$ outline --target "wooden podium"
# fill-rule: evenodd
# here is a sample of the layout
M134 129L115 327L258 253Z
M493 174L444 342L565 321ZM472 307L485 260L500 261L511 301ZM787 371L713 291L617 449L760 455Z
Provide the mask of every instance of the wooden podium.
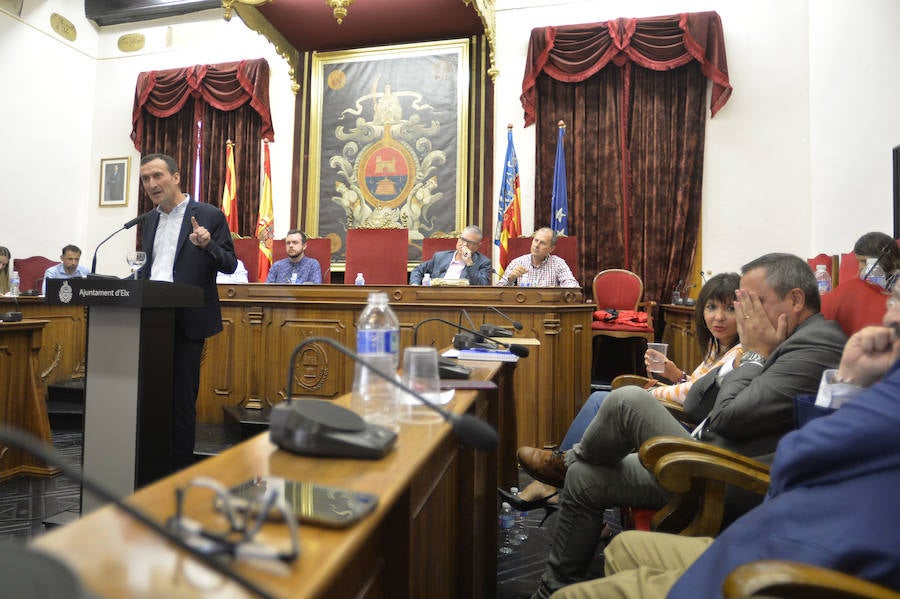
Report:
M173 472L172 423L172 403L173 343L175 308L199 306L204 302L201 287L182 284L144 280L96 278L74 278L63 280L48 280L46 298L51 305L88 305L88 315L83 464L84 476L98 482L122 499L141 487ZM82 514L103 504L97 497L82 493Z

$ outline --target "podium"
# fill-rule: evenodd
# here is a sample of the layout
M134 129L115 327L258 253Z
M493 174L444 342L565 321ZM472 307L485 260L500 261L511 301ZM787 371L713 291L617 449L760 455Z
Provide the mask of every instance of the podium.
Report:
M83 465L84 476L101 484L121 499L138 489L173 472L172 393L174 324L176 308L202 306L204 293L200 287L185 284L144 280L95 278L73 278L61 280L47 280L46 299L50 305L87 305L88 309ZM84 491L82 497L82 514L101 506L102 500Z

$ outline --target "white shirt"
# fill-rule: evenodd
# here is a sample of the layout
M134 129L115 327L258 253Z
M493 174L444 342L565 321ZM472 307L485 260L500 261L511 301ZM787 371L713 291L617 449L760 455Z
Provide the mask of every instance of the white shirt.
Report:
M152 280L173 282L173 270L178 238L187 206L191 198L185 194L185 200L176 205L168 215L157 207L159 218L153 245L153 259L150 278Z
M461 260L452 259L445 273L443 278L448 279L460 279L463 272L467 265ZM454 256L455 259L455 253Z
M234 273L230 274L218 272L216 282L224 284L235 283L248 283L248 272L243 262L239 258L237 261L237 267Z

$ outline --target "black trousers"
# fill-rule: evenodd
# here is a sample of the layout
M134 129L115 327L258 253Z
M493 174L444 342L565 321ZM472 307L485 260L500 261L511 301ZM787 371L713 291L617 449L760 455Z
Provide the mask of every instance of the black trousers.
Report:
M205 340L190 340L176 327L174 338L173 390L172 394L173 406L173 432L174 466L176 470L189 466L194 462L194 449L196 425L196 400L198 395L201 360Z

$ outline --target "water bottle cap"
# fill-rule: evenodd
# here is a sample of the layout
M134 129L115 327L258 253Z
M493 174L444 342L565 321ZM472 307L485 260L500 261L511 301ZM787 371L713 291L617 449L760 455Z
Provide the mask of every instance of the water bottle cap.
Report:
M510 488L510 492L513 494L517 494L519 492L519 488L514 486Z
M501 507L504 509L510 509L511 507L510 503L506 502L503 502Z
M827 266L823 264L820 264L816 265L816 270L819 271L826 271L827 267Z

